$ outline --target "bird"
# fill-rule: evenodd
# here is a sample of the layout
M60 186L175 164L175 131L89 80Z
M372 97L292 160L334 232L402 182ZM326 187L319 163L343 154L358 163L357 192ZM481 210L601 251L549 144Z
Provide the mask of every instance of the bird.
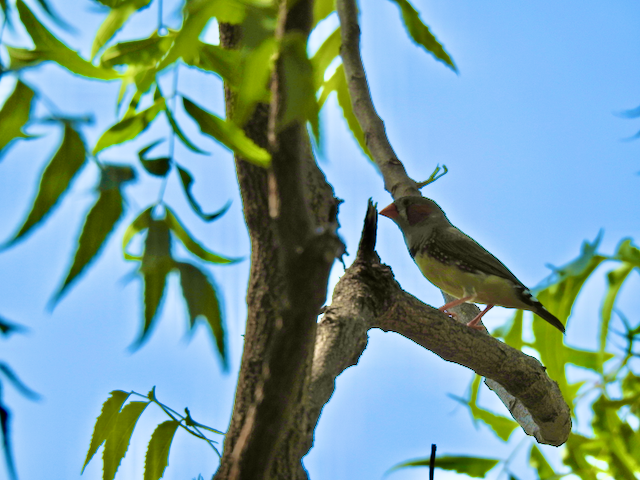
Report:
M486 308L467 324L471 328L482 329L478 324L483 316L495 305L531 311L564 333L565 328L561 321L546 309L538 299L515 276L503 263L474 240L451 224L441 207L431 199L415 196L408 196L397 199L378 213L395 221L402 232L409 252L423 275L434 285L455 298L438 309L449 314L448 310L463 303L476 303L485 304Z

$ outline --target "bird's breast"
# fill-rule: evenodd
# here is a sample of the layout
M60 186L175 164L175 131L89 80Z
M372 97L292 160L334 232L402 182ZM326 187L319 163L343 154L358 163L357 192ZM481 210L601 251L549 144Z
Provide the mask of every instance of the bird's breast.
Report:
M457 298L461 298L466 296L475 295L474 303L498 305L506 307L526 309L530 309L530 306L523 302L518 294L516 287L510 280L494 275L472 270L464 265L459 265L452 261L445 263L424 251L417 254L414 259L424 276L432 283L445 292Z

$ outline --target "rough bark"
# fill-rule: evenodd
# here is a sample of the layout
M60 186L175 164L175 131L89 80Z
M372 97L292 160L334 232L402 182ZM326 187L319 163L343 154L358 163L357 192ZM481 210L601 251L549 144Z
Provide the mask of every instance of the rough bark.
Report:
M252 479L265 478L306 478L300 459L306 450L300 447L305 428L298 420L309 417L304 413L318 312L326 299L328 275L334 259L343 249L336 235L338 202L314 160L305 126L299 122L279 131L270 128L270 115L278 116L278 105L287 99L280 87L277 73L274 82L273 108L261 104L245 127L248 136L272 153L272 169L264 170L236 157L236 168L251 245L251 266L247 297L248 314L243 355L232 418L225 440L224 453L216 478ZM282 34L295 30L308 34L311 22L310 2L299 1L291 11L282 13ZM239 27L221 24L221 44L227 48L236 48L242 39ZM230 90L226 88L227 112L232 112L234 99ZM293 417L297 419L295 428L288 428Z

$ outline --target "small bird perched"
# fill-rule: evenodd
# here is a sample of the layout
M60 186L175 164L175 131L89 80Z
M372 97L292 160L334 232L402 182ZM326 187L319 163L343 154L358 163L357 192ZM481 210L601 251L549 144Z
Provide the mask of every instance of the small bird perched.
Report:
M544 307L504 264L471 238L452 225L441 208L433 201L427 198L411 196L398 199L378 213L393 220L401 230L410 253L424 276L433 284L456 299L439 308L443 312L464 302L487 304L486 308L467 325L476 329L481 317L495 305L531 311L564 333L565 329L562 323Z

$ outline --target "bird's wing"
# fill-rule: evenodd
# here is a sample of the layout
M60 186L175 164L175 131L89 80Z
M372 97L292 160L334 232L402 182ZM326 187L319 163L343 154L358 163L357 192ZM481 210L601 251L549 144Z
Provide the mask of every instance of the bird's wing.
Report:
M446 261L457 264L459 268L472 272L481 272L485 274L493 275L510 280L519 286L526 288L503 263L471 238L452 225L451 227L443 229L434 229L433 234L425 246L428 254L437 256Z

